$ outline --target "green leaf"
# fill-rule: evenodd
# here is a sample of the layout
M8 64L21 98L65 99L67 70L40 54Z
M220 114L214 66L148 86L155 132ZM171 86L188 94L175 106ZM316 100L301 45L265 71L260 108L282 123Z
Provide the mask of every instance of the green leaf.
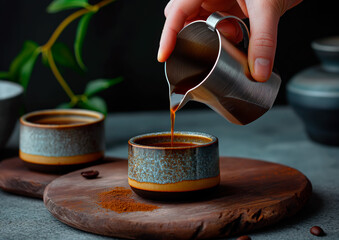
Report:
M51 2L47 8L47 12L51 13L55 13L60 11L75 8L85 8L89 6L88 1L86 0L55 0Z
M34 67L34 65L38 56L41 52L41 51L38 47L30 56L27 60L22 66L20 73L19 81L24 88L25 89L27 88L30 78L32 72Z
M105 99L103 99L99 97L94 97L87 99L80 102L79 101L79 106L86 109L100 112L106 115L107 113L107 106L104 100Z
M78 63L80 67L84 70L86 70L86 67L83 62L82 57L82 50L84 39L85 38L89 22L94 13L92 12L85 14L80 20L77 29L76 36L75 40L74 45L75 56Z
M69 47L65 44L61 42L57 42L51 47L53 57L54 57L55 62L62 66L73 69L73 70L80 71L79 67L72 52Z
M6 80L10 79L10 75L9 72L0 71L0 79L6 79Z
M21 71L22 67L26 62L32 55L36 50L39 47L38 44L32 41L28 41L24 42L23 46L20 52L17 56L12 62L10 66L9 72L11 80L18 82L19 82L19 78Z
M99 79L91 81L86 86L84 94L88 97L92 96L97 93L106 89L122 81L123 80L122 77L117 77L119 78L109 79Z

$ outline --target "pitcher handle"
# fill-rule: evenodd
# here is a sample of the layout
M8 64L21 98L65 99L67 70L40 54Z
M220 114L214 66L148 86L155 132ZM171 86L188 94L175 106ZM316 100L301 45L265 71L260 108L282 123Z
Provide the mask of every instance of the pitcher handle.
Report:
M235 16L230 15L226 16L224 16L219 12L214 12L207 18L206 23L207 24L209 29L213 31L215 31L218 24L222 21L226 19L233 19L237 20L238 23L241 28L243 34L244 46L247 50L249 42L249 36L250 36L248 28L246 24L239 18Z

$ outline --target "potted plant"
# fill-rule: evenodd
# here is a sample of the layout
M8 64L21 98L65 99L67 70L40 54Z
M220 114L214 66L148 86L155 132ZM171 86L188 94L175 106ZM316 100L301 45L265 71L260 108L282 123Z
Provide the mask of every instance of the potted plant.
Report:
M39 55L44 65L50 68L54 76L62 88L69 98L69 101L59 105L58 108L83 108L98 111L107 114L107 107L105 101L101 97L97 96L98 93L122 81L121 77L109 79L96 79L88 82L82 94L77 94L72 90L59 69L59 66L76 69L80 69L80 71L86 71L87 69L82 59L82 49L88 26L90 21L94 14L98 13L102 9L116 0L103 0L93 5L86 0L53 0L49 5L47 9L48 13L57 13L64 10L73 9L77 9L65 18L57 27L45 44L41 45L33 41L25 41L20 52L11 63L8 71L0 71L0 79L6 79L15 82L20 83L26 91L32 72ZM78 24L74 40L73 53L67 45L59 41L60 36L66 27L78 20Z

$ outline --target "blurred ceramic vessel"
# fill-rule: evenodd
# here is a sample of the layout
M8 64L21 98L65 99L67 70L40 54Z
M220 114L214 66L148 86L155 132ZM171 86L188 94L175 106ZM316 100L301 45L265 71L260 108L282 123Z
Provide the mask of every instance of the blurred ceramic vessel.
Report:
M92 111L75 109L58 109L56 110L46 110L33 112L25 115L20 119L20 149L19 154L21 159L26 163L28 167L34 170L46 172L64 172L87 166L98 160L102 159L104 155L104 115L100 113Z
M11 82L2 80L0 80L0 149L4 147L12 133L15 125L17 121L19 114L19 110L22 99L23 91L24 91L22 86L16 83Z
M218 142L217 138L209 134L192 132L175 132L174 143L173 148L171 145L171 132L161 132L159 133L153 133L137 136L129 140L128 171L128 178L129 184L134 191L141 196L146 198L158 200L180 200L194 197L198 195L203 196L203 193L214 188L219 185L220 179L219 161Z
M321 65L311 67L295 75L290 81L287 86L287 96L288 100L298 115L304 122L307 133L312 140L325 144L332 145L339 145L339 36L320 39L312 42L312 47L321 62Z

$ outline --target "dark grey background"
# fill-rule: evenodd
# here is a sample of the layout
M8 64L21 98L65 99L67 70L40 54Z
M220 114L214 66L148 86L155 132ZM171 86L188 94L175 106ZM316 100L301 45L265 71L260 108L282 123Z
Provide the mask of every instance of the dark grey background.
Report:
M156 58L159 39L165 18L163 14L163 10L167 2L163 0L116 0L118 1L104 8L92 18L84 45L83 58L89 70L85 75L80 75L70 69L62 73L75 93L81 94L87 81L102 77L115 77L120 75L124 76L124 82L111 88L101 94L107 101L110 112L167 109L168 107L168 91L163 69L163 64L157 62ZM335 1L326 0L322 1L308 0L287 12L281 19L279 26L278 45L275 65L283 79L283 84L276 104L286 104L285 91L286 82L295 74L304 68L319 63L310 47L311 41L317 38L335 35L339 35L338 16ZM48 14L45 10L50 1L30 1L20 0L14 1L0 0L0 27L1 31L0 46L0 70L7 70L12 60L19 52L25 40L32 40L44 45L56 26L73 10L55 14ZM39 59L35 67L26 95L26 105L27 111L38 109L52 108L68 99L48 68L44 67ZM61 36L60 40L72 47L77 23L72 23ZM201 104L189 103L188 108L204 107Z

